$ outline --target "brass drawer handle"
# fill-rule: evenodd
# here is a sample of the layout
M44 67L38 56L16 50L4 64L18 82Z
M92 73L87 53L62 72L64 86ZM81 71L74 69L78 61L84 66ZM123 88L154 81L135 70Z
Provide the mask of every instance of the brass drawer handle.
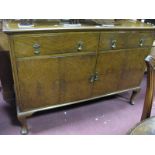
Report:
M139 44L139 45L141 48L144 44L144 39L140 39Z
M77 47L77 51L82 51L83 49L84 43L81 41L79 41Z
M40 45L37 43L36 42L33 46L34 50L34 54L37 54L35 55L40 54Z
M112 49L115 49L116 47L116 40L112 40L111 45Z

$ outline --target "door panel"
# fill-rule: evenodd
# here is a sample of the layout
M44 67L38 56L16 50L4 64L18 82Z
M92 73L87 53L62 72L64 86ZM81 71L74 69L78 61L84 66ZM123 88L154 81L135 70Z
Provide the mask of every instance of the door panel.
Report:
M89 54L84 54L80 55L74 54L63 56L59 55L54 57L45 57L40 58L36 57L27 59L18 59L17 66L18 64L18 73L20 89L21 101L21 111L30 110L37 108L41 108L54 105L81 100L81 99L85 99L91 97L92 87L92 83L89 82L89 79L93 72L95 67L96 58L96 54L93 53Z
M124 90L122 89L127 89L140 86L140 84L142 80L146 66L145 68L145 62L144 60L146 56L150 53L150 48L140 48L136 49L126 50L125 55L125 59L122 72L121 78L121 82L119 86L119 89Z
M124 60L124 51L119 50L115 50L115 51L102 52L99 54L97 62L96 71L98 74L99 79L96 81L95 82L93 88L93 96L105 95L106 94L114 92L118 90L118 86L120 82L121 72L122 74L122 68Z
M44 59L40 58L40 59L19 60L17 63L18 67L18 74L20 90L21 100L21 105L20 109L21 111L30 110L37 108L45 107L50 105L54 105L59 103L59 76L59 70L58 59L54 58L48 58Z
M65 57L60 59L61 77L61 102L65 102L63 103L86 99L91 97L92 89L92 83L90 83L90 77L94 71L96 59L96 54L95 54L91 53L93 54L77 55L73 55L69 57Z
M128 89L132 88L139 87L142 80L145 68L145 64L144 60L145 58L149 53L150 49L148 48L134 48L136 49L119 50L103 52L100 53L97 62L96 70L98 74L99 78L94 84L93 89L93 96L105 95L106 94Z

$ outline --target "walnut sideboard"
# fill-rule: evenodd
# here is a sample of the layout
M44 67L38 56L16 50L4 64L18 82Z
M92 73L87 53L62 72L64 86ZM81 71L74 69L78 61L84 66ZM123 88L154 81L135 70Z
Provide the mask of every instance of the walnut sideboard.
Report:
M28 134L28 127L25 119L30 116L35 112L54 108L94 99L131 90L133 91L130 101L131 104L135 104L133 100L140 89L140 84L144 74L145 66L144 59L150 52L154 38L155 28L151 25L133 21L123 20L115 22L113 26L83 24L68 25L55 23L50 20L36 20L32 27L25 26L21 27L18 20L9 20L3 22L3 30L8 36L10 47L10 54L14 80L14 85L16 97L17 116L22 126L21 131L22 134Z

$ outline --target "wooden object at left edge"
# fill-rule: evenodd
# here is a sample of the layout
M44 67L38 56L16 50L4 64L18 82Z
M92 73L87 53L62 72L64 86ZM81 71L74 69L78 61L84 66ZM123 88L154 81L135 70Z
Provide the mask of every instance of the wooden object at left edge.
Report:
M2 32L2 28L1 21L0 22L0 79L2 88L2 92L3 98L6 102L10 104L14 103L15 99L15 96L13 86L13 79L11 65L9 53L9 46L8 39L6 34Z

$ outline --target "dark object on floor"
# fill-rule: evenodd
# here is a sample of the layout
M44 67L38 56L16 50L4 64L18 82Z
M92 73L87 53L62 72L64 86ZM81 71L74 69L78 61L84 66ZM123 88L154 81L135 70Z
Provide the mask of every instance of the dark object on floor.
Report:
M147 84L145 100L143 108L143 111L141 119L142 123L141 121L134 129L133 128L130 134L135 135L155 135L155 117L153 117L149 118L151 114L151 112L153 101L154 84L154 80L155 76L154 74L155 60L152 56L148 56L145 60L145 61L147 65L148 74L147 75Z
M146 23L150 23L155 25L155 19L145 19L144 22Z
M11 104L12 103L14 102L15 98L13 82L13 78L11 64L9 53L9 46L8 39L6 34L2 32L2 26L1 22L3 21L0 21L0 77L2 90L3 98L6 102Z
M6 102L10 104L14 103L15 97L13 86L13 79L11 65L9 54L9 52L7 51L1 51L0 49L0 78L1 82L2 90L3 97Z

